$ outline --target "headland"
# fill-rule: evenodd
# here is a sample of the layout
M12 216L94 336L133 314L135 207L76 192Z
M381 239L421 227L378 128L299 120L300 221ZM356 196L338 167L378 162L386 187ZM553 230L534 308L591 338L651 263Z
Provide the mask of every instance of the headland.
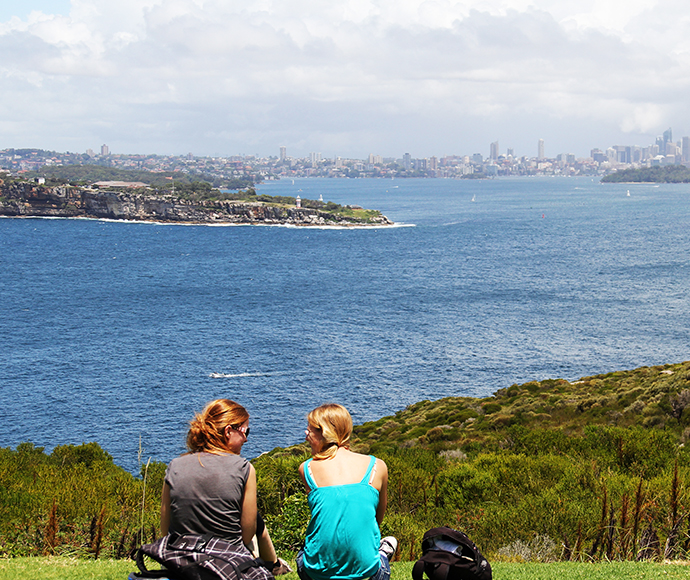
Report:
M136 184L135 188L127 184L78 186L68 185L51 186L23 180L0 180L0 216L15 217L43 217L84 218L193 224L220 224L326 226L386 226L394 224L379 211L366 209L356 206L344 206L330 202L317 201L259 195L251 188L237 193L226 193L216 190L198 195L176 195L171 192L161 192Z

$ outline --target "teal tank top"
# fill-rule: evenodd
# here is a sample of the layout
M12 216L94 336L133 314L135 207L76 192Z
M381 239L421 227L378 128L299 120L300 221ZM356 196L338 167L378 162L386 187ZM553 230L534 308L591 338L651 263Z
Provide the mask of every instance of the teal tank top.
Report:
M308 495L308 503L312 514L305 541L303 562L308 575L314 580L361 580L373 576L378 570L380 566L379 548L380 544L380 533L376 517L376 511L379 500L379 491L369 483L376 458L371 456L370 464L363 478L359 483L319 487L315 483L309 469L310 459L305 463L304 473L305 479L311 490Z

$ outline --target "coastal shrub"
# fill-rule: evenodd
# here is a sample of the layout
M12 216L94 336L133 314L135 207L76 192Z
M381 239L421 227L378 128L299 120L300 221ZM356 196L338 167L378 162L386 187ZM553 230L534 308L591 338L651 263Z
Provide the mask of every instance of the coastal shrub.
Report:
M276 515L266 516L266 523L276 550L293 555L302 547L311 515L306 494L302 492L297 492L285 498L282 504L280 512Z
M589 426L585 428L583 439L583 450L588 455L597 457L611 467L638 476L646 477L662 470L665 466L672 465L678 453L675 436L669 432L658 430L648 430L636 427L628 429L617 427L595 426Z
M257 474L257 495L259 512L267 516L280 516L286 498L296 493L304 492L304 486L297 471L300 464L310 456L305 452L297 456L263 455L253 461Z
M131 545L143 537L149 539L157 532L160 504L160 488L148 486L144 495L143 481L114 464L111 457L95 443L59 446L49 455L31 443L21 443L14 449L0 449L0 505L2 509L0 520L0 554L7 556L27 556L47 553L98 556L123 556Z
M456 522L452 520L446 520L434 514L422 514L391 511L386 514L381 529L382 536L393 535L398 541L398 552L397 559L411 561L418 559L422 554L421 545L422 537L428 529L441 525L456 526Z
M489 414L496 413L501 410L502 406L501 404L497 403L488 403L484 405L483 404L483 409L486 414Z

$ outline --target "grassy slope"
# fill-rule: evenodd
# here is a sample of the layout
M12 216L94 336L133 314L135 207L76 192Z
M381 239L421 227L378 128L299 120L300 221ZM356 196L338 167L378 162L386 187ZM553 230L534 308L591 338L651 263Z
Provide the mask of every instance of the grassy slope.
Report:
M516 430L538 427L564 434L580 434L587 425L616 425L637 427L633 435L656 459L660 457L669 465L649 475L644 487L653 506L647 512L656 518L664 535L673 460L646 444L654 439L645 434L673 437L672 457L690 437L690 362L589 376L577 381L551 380L515 385L482 399L459 397L419 402L396 414L356 427L355 447L377 453L380 449L388 459L392 482L387 519L400 540L402 553L411 555L425 529L468 516L456 525L466 530L486 550L496 550L518 538L528 539L532 532L549 533L548 521L533 529L526 521L521 528L526 536L510 532L518 514L537 521L538 509L549 511L551 486L570 474L561 464L572 465L578 477L587 475L588 495L582 495L582 479L575 498L583 511L570 515L563 525L572 542L580 519L589 527L586 550L592 545L601 508L600 489L602 482L610 493L611 510L622 504L621 493L633 499L638 477L635 466L612 469L616 457L596 468L596 460L578 458L577 453L564 457L532 457L524 444L526 438ZM28 505L38 505L28 520L17 516L9 529L26 530L14 539L20 553L42 553L41 542L53 497L58 493L62 511L61 548L88 545L89 522L105 504L100 495L85 492L77 503L89 509L68 511L72 496L59 486L37 494L30 477L31 471L43 473L26 452L7 462L8 481L15 482L17 469L26 463L29 477L13 492ZM277 450L256 460L262 499L273 503L262 506L264 513L276 515L282 504L282 497L302 489L295 469L306 450L303 444L290 449ZM297 507L275 521L274 540L281 526L301 540L300 523L307 518ZM515 456L486 457L491 450L508 450L521 442L527 458L518 456L522 471L512 470L521 477L504 478L502 469L515 463ZM70 477L87 484L89 491L98 487L85 477L91 473L97 482L102 474L80 464L80 470L67 472L65 490L73 488ZM444 506L434 506L434 492L424 493L431 477L430 467L439 470L439 487L445 500ZM687 452L683 450L681 473L681 513L687 512ZM550 447L536 450L558 455L568 440L556 438L538 438L537 444L548 443ZM110 533L108 547L101 555L114 554L123 525L121 516ZM549 481L548 485L526 490L523 498L515 498L511 485L523 489L522 477L538 482ZM0 559L0 578L29 577L37 572L8 576L22 560L16 559L10 568ZM435 456L439 451L451 460L446 464L414 464ZM157 498L151 498L150 521L157 522ZM417 457L407 457L409 448L431 448ZM131 504L138 507L137 487L130 485ZM495 491L508 494L510 501L495 501ZM559 527L550 524L552 536L560 543ZM617 449L623 460L627 458L627 447ZM486 517L475 518L477 509L486 510ZM491 524L504 534L495 539ZM35 536L31 549L19 550ZM467 462L457 461L465 452L471 458ZM640 454L639 446L631 445L630 453ZM50 464L45 472L57 477ZM33 566L43 560L37 558L28 560ZM15 511L24 511L23 504L14 506ZM514 507L527 498L525 507ZM150 487L159 491L160 481ZM572 495L573 490L566 485L565 492ZM71 529L82 529L81 537Z
M690 575L690 567L682 564L667 564L624 562L617 562L593 564L583 563L559 563L545 564L523 563L497 563L492 564L494 580L617 580L622 578L649 579L663 578L668 580L687 579ZM90 561L59 557L51 558L36 557L0 560L0 580L80 580L125 580L130 572L135 570L134 564L125 560L106 560ZM409 580L411 576L412 562L393 563L391 580ZM285 580L299 580L295 572L281 577Z
M582 378L571 383L562 379L534 381L499 390L493 396L480 399L467 397L451 397L433 401L418 402L395 414L355 427L356 441L371 451L392 446L410 447L419 445L440 451L458 449L468 451L504 448L510 440L510 428L529 428L558 429L569 435L582 434L584 427L590 425L610 425L668 430L678 437L678 443L685 443L690 434L686 428L690 425L690 361L681 363L635 369Z

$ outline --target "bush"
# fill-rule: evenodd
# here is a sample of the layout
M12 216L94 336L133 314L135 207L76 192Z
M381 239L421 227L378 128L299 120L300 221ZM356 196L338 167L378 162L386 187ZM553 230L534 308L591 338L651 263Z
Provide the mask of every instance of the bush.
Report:
M59 446L49 456L31 443L22 443L14 450L0 449L0 503L3 515L0 521L0 556L31 556L45 553L124 557L130 547L157 534L160 504L160 487L147 485L145 498L143 482L113 463L111 456L95 443Z
M266 523L276 550L289 552L293 555L302 547L311 515L306 496L303 492L298 492L285 498L280 514L266 517Z

